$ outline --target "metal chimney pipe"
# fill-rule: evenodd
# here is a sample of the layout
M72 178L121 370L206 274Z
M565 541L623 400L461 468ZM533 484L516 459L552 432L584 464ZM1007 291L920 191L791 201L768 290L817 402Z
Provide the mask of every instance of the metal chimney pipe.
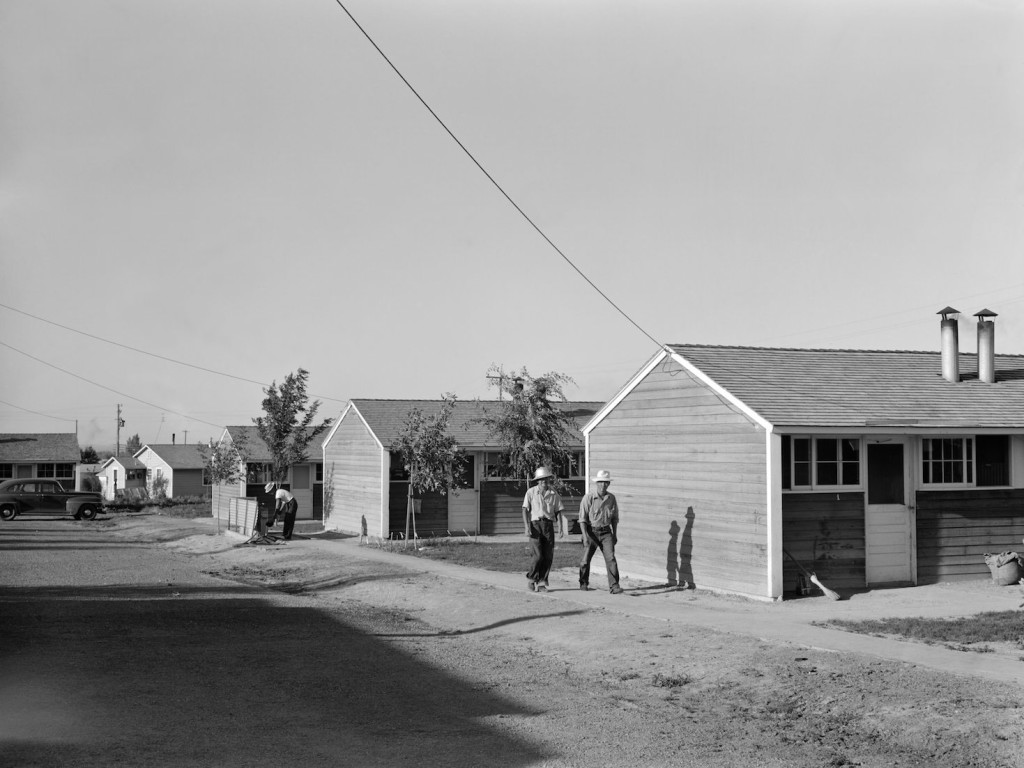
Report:
M172 445L175 445L176 443L176 434L174 433L172 433Z
M942 317L940 324L941 348L941 359L942 375L945 380L955 383L960 382L959 365L958 319L959 311L948 306L938 312Z
M979 380L985 383L995 383L996 379L994 357L995 353L994 322L986 318L996 317L997 314L987 309L983 309L974 315L978 318L977 338L978 372Z

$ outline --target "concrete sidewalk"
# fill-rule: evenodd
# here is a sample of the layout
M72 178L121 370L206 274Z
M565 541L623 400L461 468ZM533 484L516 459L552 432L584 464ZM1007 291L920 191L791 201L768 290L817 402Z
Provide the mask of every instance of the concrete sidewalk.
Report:
M859 634L813 625L835 619L861 620L897 617L953 618L993 611L1015 611L1024 600L1024 590L1016 586L1000 587L987 580L864 591L833 601L823 596L768 603L692 590L681 590L623 578L624 595L612 595L603 589L580 592L575 571L552 572L550 592L532 595L533 599L561 601L620 614L694 626L827 651L859 653L882 659L904 662L945 672L1024 685L1024 650L1018 655L956 651L945 647ZM326 533L307 532L290 543L290 547L323 549L343 557L391 563L413 572L430 573L528 594L523 575L491 571L406 555L359 543L358 538ZM595 573L598 583L604 577Z

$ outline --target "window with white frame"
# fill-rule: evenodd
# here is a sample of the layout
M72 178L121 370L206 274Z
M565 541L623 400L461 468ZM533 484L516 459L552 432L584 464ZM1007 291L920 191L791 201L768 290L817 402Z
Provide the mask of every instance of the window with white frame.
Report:
M247 463L246 468L246 482L249 484L260 484L272 481L272 465L268 463Z
M921 454L922 484L931 485L981 487L1004 486L1010 484L1010 441L1007 435L979 435L969 436L922 438Z
M323 462L315 463L315 476L314 483L323 483L324 481Z
M782 489L807 489L861 487L861 442L859 437L820 437L783 435L782 440Z
M74 478L74 464L68 463L41 463L37 465L37 476L43 478L50 478L67 480Z
M561 462L555 469L556 474L562 478L582 478L585 474L585 452L581 451L572 451L566 461Z

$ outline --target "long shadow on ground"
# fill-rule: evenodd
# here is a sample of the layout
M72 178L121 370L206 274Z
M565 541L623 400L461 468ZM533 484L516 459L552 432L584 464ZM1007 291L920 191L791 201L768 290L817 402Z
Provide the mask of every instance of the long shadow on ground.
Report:
M277 605L255 595L214 596L207 590L182 589L175 597L156 587L117 597L112 589L1 589L0 598L0 764L14 766L305 766L526 766L546 759L533 745L483 721L487 718L540 715L423 663L378 637L316 609Z

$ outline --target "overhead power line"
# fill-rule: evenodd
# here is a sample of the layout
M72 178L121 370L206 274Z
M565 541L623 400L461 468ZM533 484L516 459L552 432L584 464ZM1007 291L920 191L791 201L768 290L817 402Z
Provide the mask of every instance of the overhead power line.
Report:
M62 417L58 417L32 410L1 400L0 403L16 409L47 418L71 422L76 422L76 419L69 419Z
M42 364L85 382L148 406L177 415L182 417L224 430L224 425L214 423L156 404L117 390L46 361L10 345L0 340L0 345Z
M658 347L664 346L641 326L590 279L547 235L525 212L476 158L427 102L354 17L341 0L336 0L337 4L407 87L464 153L520 215L579 276L585 281L612 307L625 319Z
M110 345L175 364L212 374L240 381L257 385L265 389L271 386L267 383L208 368L155 353L115 341L68 326L57 322L25 311L0 302L0 307L36 320L101 342ZM339 402L348 402L344 399L314 394L314 398Z

